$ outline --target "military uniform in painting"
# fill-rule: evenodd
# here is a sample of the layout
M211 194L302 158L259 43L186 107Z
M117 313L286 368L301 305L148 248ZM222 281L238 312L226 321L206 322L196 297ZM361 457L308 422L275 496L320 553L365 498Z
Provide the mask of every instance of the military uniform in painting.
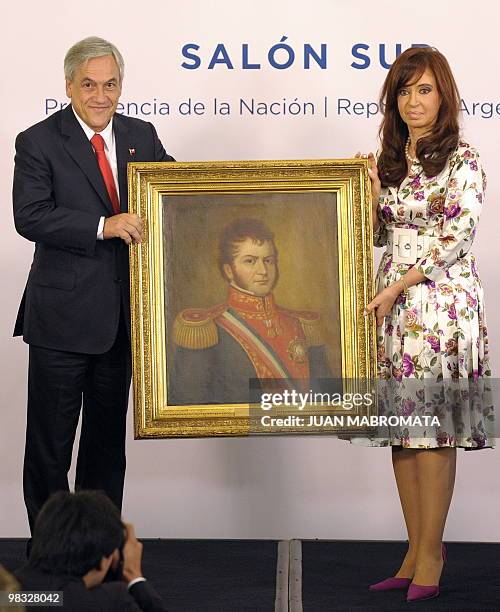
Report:
M223 403L245 403L249 401L249 380L281 379L283 388L290 388L291 380L299 381L302 389L309 390L312 380L331 377L325 353L325 346L321 331L320 316L317 312L286 309L276 304L273 293L258 297L231 284L227 301L209 309L187 309L179 313L174 324L173 334L175 346L169 389L169 404L181 405Z

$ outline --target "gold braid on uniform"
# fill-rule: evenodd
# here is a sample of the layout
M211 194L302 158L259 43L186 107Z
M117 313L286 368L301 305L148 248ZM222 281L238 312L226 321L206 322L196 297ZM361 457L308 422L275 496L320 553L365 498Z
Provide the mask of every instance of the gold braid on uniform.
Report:
M210 311L203 309L188 309L180 312L175 319L173 327L173 333L174 341L178 346L189 349L205 349L216 345L219 340L217 326L213 320L214 314Z
M299 315L299 320L302 326L304 333L306 342L309 347L314 346L321 346L325 344L323 337L320 318L319 316L309 316L306 318Z

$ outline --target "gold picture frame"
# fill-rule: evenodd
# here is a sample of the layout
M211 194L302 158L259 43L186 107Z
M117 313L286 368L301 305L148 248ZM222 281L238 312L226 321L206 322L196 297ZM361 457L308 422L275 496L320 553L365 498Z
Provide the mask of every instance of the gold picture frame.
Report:
M288 272L280 278L281 294L286 296L295 308L310 305L328 314L331 341L328 347L335 365L336 376L352 385L373 385L376 373L376 349L374 319L363 315L365 306L373 297L373 248L371 222L371 193L366 161L357 159L340 160L246 161L217 162L129 163L128 168L129 211L142 217L144 230L143 242L130 248L131 316L135 439L177 437L245 436L251 433L284 433L281 427L261 428L255 422L256 406L248 402L209 403L203 400L183 405L169 402L175 380L171 372L176 358L172 352L172 332L182 308L202 306L194 314L213 312L208 293L219 296L221 289L212 269L215 237L225 216L252 216L272 220L288 250L279 257ZM286 427L287 434L320 433L321 427L296 428ZM373 414L374 407L357 409L350 414ZM348 434L353 428L340 427L337 432ZM205 287L198 296L193 292L200 284ZM302 269L303 279L298 278L297 268ZM335 304L335 313L330 316L331 304ZM308 230L312 218L316 226ZM300 250L313 253L310 258ZM293 285L296 292L287 291Z

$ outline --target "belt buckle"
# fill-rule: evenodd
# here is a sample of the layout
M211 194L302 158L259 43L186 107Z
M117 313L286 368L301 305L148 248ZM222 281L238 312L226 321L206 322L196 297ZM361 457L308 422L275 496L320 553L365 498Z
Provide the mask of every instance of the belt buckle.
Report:
M415 264L417 260L417 254L418 232L416 229L400 228L393 228L392 245L392 259L393 263Z

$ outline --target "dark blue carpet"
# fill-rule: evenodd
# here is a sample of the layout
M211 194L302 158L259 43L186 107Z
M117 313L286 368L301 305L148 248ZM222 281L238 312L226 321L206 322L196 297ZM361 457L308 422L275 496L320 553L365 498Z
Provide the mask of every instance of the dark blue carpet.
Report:
M399 542L325 541L303 541L302 546L303 568L303 594L304 612L367 612L374 611L387 612L398 611L413 612L500 612L500 544L455 543L447 544L448 558L441 581L441 593L438 598L426 601L409 603L405 601L406 592L371 593L367 585L393 575L404 555L407 545Z
M163 597L170 612L274 612L277 553L277 543L272 541L246 540L159 540L141 539L144 545L143 560L143 572ZM14 570L25 563L26 539L0 539L0 561L8 570Z
M392 574L403 556L406 544L397 542L325 541L303 541L303 600L304 612L384 612L418 610L422 612L500 612L500 544L447 543L448 559L441 583L443 592L438 599L412 604L406 603L404 592L374 593L368 591L368 585ZM143 571L164 598L171 612L274 612L277 543L272 541L245 540L143 540L144 546ZM25 562L25 539L0 539L0 562L12 571Z

